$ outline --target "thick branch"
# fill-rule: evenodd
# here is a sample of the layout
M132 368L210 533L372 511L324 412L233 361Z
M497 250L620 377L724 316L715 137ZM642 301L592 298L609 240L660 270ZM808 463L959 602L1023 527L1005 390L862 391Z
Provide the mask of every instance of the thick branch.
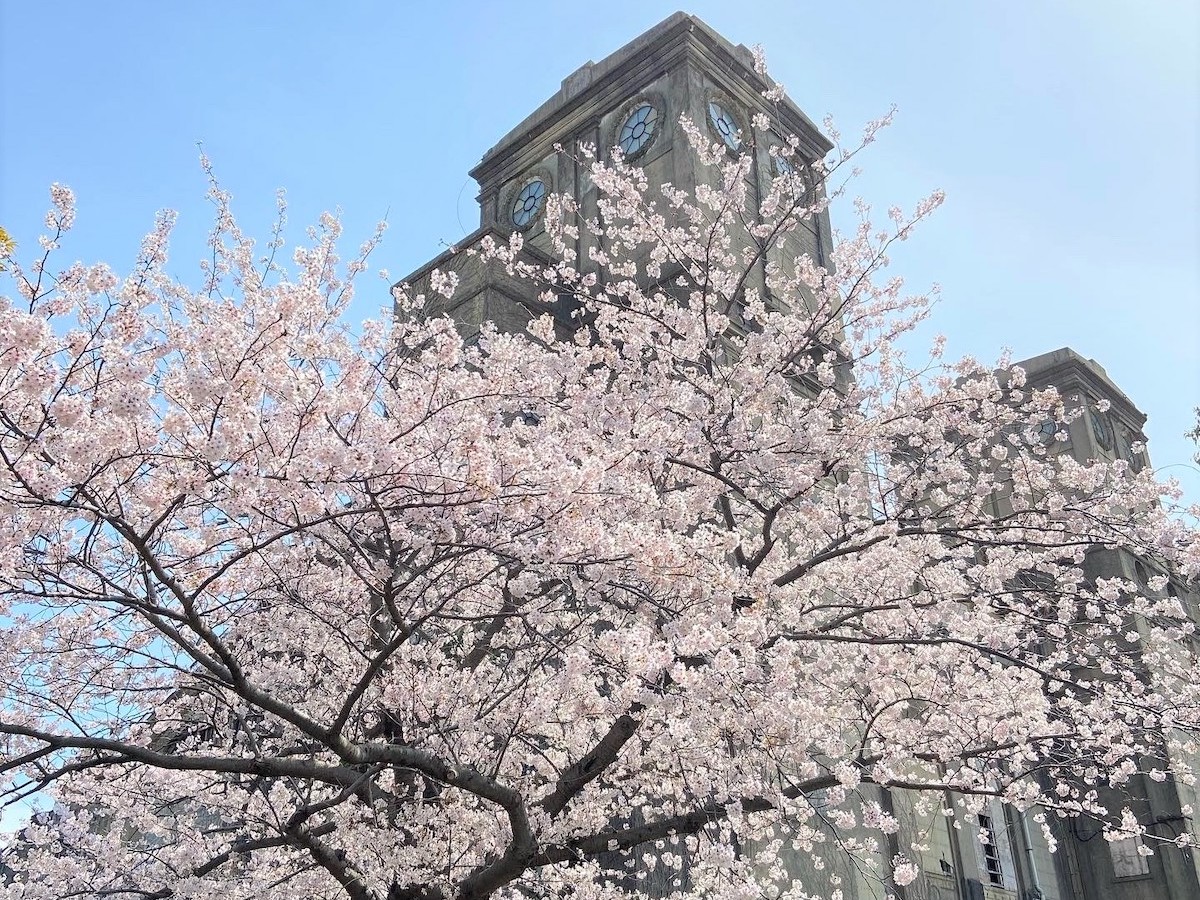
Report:
M37 740L56 750L86 750L103 751L114 754L122 761L137 762L161 769L181 771L206 771L233 774L248 774L272 777L299 777L342 786L356 783L362 776L362 772L343 766L328 766L296 759L190 756L159 752L133 744L111 739L60 735L6 723L0 723L0 733L21 736Z
M592 750L561 773L553 792L537 802L551 817L555 817L593 780L601 774L616 759L625 743L634 735L640 723L631 714L625 714L617 719Z

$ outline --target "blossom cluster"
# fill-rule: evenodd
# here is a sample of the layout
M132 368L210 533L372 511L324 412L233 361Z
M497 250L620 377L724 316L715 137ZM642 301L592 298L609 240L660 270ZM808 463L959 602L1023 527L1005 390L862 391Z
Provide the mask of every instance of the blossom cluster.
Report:
M879 791L904 792L936 812L952 790L968 815L989 797L1038 814L1096 817L1127 833L1138 825L1099 800L1155 761L1161 776L1190 780L1200 689L1181 663L1193 628L1178 601L1123 580L1085 577L1088 553L1120 550L1194 576L1196 536L1174 517L1151 473L1115 463L1079 463L1039 439L1038 426L1076 415L1055 391L1027 391L1019 368L905 359L896 342L928 313L930 298L887 276L888 250L941 202L938 193L879 229L867 219L822 262L790 251L798 230L834 196L782 173L764 199L747 192L744 166L686 121L680 126L715 173L709 188L652 191L633 165L593 163L601 217L585 221L570 196L549 203L546 224L561 252L552 266L523 263L520 236L487 252L515 276L578 303L577 331L564 339L547 317L520 335L486 328L476 341L401 295L402 316L353 336L341 320L374 239L346 265L337 258L338 221L328 216L293 255L294 273L255 253L214 181L216 224L200 291L166 274L171 217L163 215L125 278L103 265L11 270L20 298L0 301L0 758L10 800L44 808L24 831L7 896L472 898L507 892L599 899L640 892L648 882L693 897L838 895L843 874L806 884L796 860L840 851L890 886L916 881L920 846L878 802ZM47 246L56 245L75 217L70 192L56 187ZM581 231L602 237L586 261L572 252ZM459 279L438 271L432 289L448 298Z

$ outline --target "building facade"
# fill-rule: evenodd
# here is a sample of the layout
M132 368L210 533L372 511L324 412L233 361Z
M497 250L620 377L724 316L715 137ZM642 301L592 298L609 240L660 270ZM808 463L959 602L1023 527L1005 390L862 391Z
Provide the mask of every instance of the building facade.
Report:
M806 166L832 150L832 145L790 100L770 104L762 95L771 87L755 72L751 50L731 43L693 16L678 12L600 62L588 62L563 80L559 91L503 137L470 173L479 185L480 226L457 247L432 260L398 284L396 289L430 298L422 314L449 314L468 337L490 321L502 330L523 330L532 318L550 313L564 335L574 327L569 301L540 298L532 287L472 252L489 240L504 243L515 229L524 235L521 258L535 264L549 264L555 251L541 216L546 196L556 192L573 196L584 219L597 216L598 194L578 147L593 146L602 159L618 147L626 160L642 167L651 189L666 184L691 192L709 176L689 147L679 121L684 115L733 152L752 154L747 185L752 197L763 197L781 165ZM1035 813L1022 814L996 803L975 815L976 835L941 814L921 816L904 792L885 793L877 799L900 820L902 838L921 837L923 874L917 882L896 892L915 900L1199 900L1200 864L1192 852L1165 843L1147 857L1135 841L1108 842L1099 831L1072 820L1049 820L1058 851L1052 852ZM1054 437L1056 450L1079 459L1123 459L1136 470L1149 464L1142 429L1146 418L1095 362L1065 348L1023 361L1031 387L1055 386L1080 415ZM1138 777L1131 790L1138 819L1157 837L1173 838L1185 830L1200 839L1191 810L1197 799L1192 788ZM1195 617L1198 608L1186 585L1151 561L1100 549L1085 562L1088 577L1122 577L1186 601ZM792 868L807 886L837 876L845 900L881 898L888 888L830 850L819 861L797 855ZM825 265L831 249L828 215L813 216L792 251ZM451 301L439 300L429 284L434 270L456 273L459 282ZM760 262L759 283L764 286L766 266L789 267L791 260L776 252ZM584 261L597 238L581 229L573 250ZM777 150L794 136L788 160L781 162ZM755 125L758 112L770 118L765 132Z

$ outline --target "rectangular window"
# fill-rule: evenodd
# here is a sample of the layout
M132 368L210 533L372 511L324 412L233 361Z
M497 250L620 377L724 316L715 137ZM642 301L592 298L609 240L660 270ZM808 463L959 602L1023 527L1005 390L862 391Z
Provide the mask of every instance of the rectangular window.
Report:
M991 816L980 814L978 820L983 852L983 860L985 873L990 884L1003 887L1004 881L999 844L998 843Z
M1149 864L1148 857L1141 852L1144 845L1140 835L1108 842L1115 878L1129 878L1149 875Z

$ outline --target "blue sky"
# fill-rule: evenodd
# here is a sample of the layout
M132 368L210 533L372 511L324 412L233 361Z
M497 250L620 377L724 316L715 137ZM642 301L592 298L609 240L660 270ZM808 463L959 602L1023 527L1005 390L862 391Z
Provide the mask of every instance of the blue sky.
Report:
M857 191L881 211L942 187L949 199L933 221L893 259L912 286L943 285L932 328L947 334L950 354L993 359L1007 346L1017 359L1066 345L1096 359L1146 413L1155 466L1185 482L1191 500L1200 500L1200 479L1185 432L1200 401L1199 9L1194 0L1093 0L828 4L741 1L693 3L689 9L735 42L764 44L773 74L814 120L829 112L848 135L895 103L899 118L867 155ZM249 231L266 237L277 187L287 188L293 237L323 209L342 208L349 251L386 215L391 227L374 263L401 277L476 226L475 186L465 174L483 153L587 59L598 60L674 11L675 5L655 2L389 3L129 2L0 3L0 220L27 249L35 240L52 180L74 187L81 212L69 255L126 267L160 207L181 211L171 266L183 278L194 277L209 219L195 142L202 140ZM365 280L353 316L372 317L388 302L385 284Z

